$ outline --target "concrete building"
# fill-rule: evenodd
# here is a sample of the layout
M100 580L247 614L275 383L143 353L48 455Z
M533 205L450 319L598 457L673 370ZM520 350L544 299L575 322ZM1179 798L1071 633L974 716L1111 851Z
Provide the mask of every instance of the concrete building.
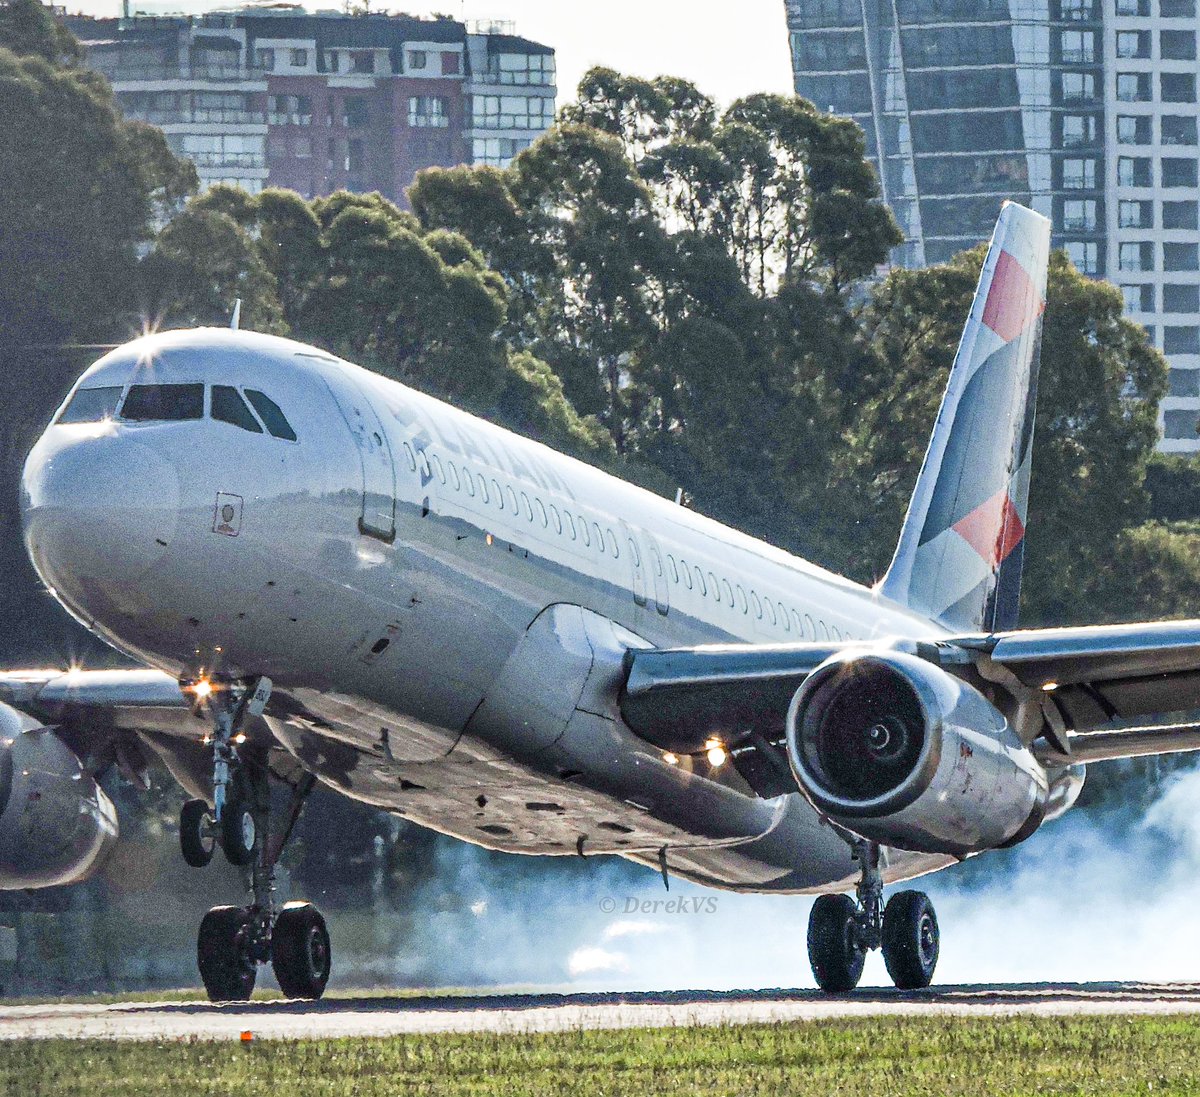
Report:
M1031 205L1054 220L1056 246L1065 247L1080 270L1121 285L1130 315L1145 325L1171 363L1171 387L1162 409L1163 451L1200 452L1200 226L1198 212L1197 0L786 0L796 90L819 106L852 116L862 125L885 192L907 238L896 259L907 267L942 261L987 236L1002 200L1009 197Z
M226 181L256 192L266 186L284 186L310 198L337 190L378 191L400 204L417 171L425 167L478 163L505 165L553 122L555 102L554 50L490 26L476 33L453 19L307 12L298 7L274 5L192 17L68 18L68 26L87 46L88 65L106 74L126 115L162 126L174 151L194 161L204 186Z

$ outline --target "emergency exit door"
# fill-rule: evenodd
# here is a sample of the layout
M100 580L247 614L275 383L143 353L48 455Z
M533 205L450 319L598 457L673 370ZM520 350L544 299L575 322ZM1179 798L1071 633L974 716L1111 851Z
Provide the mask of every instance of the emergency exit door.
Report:
M383 425L373 405L359 386L346 377L339 377L332 382L326 382L353 436L360 461L362 498L359 528L362 533L390 542L395 539L396 480L391 448Z

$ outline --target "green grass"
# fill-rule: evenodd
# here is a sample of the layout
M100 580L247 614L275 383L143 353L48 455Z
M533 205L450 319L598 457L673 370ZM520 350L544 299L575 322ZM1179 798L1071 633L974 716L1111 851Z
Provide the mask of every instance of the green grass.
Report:
M890 1018L734 1027L573 1032L547 1035L441 1034L380 1039L293 1041L120 1043L101 1041L39 1041L0 1043L0 1094L105 1097L109 1095L292 1094L369 1097L378 1094L529 1095L576 1093L593 1097L714 1094L729 1095L873 1095L1182 1094L1200 1093L1200 1017L1025 1018Z

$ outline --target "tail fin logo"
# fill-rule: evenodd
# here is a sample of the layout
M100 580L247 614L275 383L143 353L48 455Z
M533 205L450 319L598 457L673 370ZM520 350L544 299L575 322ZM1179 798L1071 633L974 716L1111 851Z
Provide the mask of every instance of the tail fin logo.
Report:
M1032 211L1008 202L1000 214L893 562L881 586L882 593L954 629L972 630L1009 628L1015 626L1022 570L1041 329L1049 253L1050 222Z

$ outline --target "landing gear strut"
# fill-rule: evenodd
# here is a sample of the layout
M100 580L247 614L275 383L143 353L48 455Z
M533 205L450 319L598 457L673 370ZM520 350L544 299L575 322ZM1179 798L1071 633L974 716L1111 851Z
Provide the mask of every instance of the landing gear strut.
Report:
M862 974L866 952L881 947L888 972L899 989L919 989L930 985L939 954L939 929L932 903L924 893L915 891L898 892L884 905L879 845L859 840L853 849L863 871L856 893L857 901L845 895L820 895L811 912L808 930L808 951L813 974L820 988L828 993L845 993L856 988Z
M270 694L271 681L261 678L247 684L231 683L207 696L214 723L212 810L204 799L186 802L180 820L181 849L186 863L200 868L209 862L218 843L231 864L250 867L251 903L246 907L222 906L211 909L200 924L197 947L198 968L209 997L214 1002L248 1000L254 988L258 965L270 962L286 997L316 999L323 994L330 972L331 947L324 918L312 904L293 902L275 908L275 867L316 779L307 772L294 787L283 830L274 836L271 831L269 770L265 753L252 748L238 749L246 740L241 728L247 715L260 715Z

